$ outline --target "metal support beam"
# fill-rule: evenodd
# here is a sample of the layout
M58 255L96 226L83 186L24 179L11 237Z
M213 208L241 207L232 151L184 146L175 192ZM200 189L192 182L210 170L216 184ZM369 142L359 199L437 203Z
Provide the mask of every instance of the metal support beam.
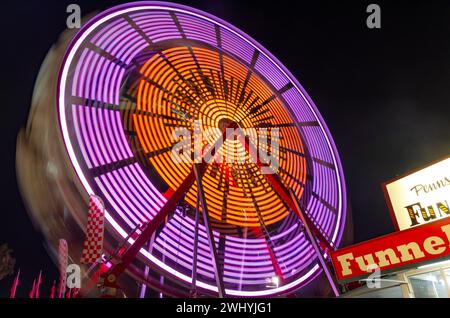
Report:
M321 250L317 243L316 238L312 232L299 205L294 193L290 188L289 192L298 212L298 213L303 224L307 235L315 251L320 264L323 270L336 297L339 297L340 295L337 285L323 255Z
M144 282L142 282L140 290L139 298L145 298L147 286ZM153 234L150 241L148 245L148 251L151 255L152 254L154 241L155 239L155 233L153 233ZM148 265L146 265L144 269L144 277L146 281L148 278L150 269Z
M211 253L213 266L215 273L216 282L218 289L219 297L222 298L226 295L224 286L223 277L218 266L218 259L213 232L210 223L209 217L206 200L204 195L202 183L202 176L200 173L200 169L198 164L194 164L194 170L196 181L197 181L198 195L199 196L202 209L203 218L206 229L208 239Z
M193 258L192 279L192 285L190 294L192 298L196 298L197 296L197 289L196 285L197 277L197 268L198 246L198 238L199 220L199 216L200 210L199 212L200 198L198 194L197 193L197 198L195 214L195 223L194 244L193 251L194 253Z

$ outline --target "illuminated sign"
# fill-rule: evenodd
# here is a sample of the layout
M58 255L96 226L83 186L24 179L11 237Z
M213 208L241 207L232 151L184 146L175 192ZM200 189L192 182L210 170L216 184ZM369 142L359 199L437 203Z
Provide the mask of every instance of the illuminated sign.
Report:
M383 185L383 190L395 224L397 230L404 230L422 224L450 216L449 206L450 200L450 158L448 158L415 172L388 182Z
M338 280L343 281L347 281L359 279L368 276L376 269L380 270L381 274L406 268L450 257L450 218L443 219L406 230L397 232L341 249L331 253L332 261Z

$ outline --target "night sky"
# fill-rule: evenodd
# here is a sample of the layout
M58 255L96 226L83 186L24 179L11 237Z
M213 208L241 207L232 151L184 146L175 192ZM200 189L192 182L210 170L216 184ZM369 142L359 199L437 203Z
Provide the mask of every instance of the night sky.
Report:
M332 133L342 160L354 223L354 241L359 242L394 231L380 183L450 154L450 2L426 1L389 1L313 1L280 1L206 0L201 1L177 1L211 13L233 24L258 41L276 56L297 78L315 102ZM48 51L65 27L67 4L78 3L84 14L110 7L121 1L85 1L77 0L37 1L2 1L2 16L0 20L1 44L0 91L2 104L0 110L2 145L0 153L0 163L3 168L0 179L1 199L0 244L6 242L14 249L18 267L22 272L22 282L18 291L18 296L26 296L34 277L43 269L42 295L48 295L50 286L57 273L43 246L43 238L31 223L17 188L15 165L16 138L20 129L25 125L30 106L34 83L41 64ZM366 27L366 6L372 2L378 3L382 10L382 30L371 30ZM7 297L13 276L0 281L0 297Z

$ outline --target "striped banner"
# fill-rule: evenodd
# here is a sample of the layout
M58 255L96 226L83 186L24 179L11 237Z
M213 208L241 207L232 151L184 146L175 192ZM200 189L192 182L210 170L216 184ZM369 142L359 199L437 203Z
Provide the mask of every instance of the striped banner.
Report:
M82 264L92 264L100 260L103 252L104 223L104 206L102 201L99 197L92 195L89 201L89 208L87 225L86 230L86 237L84 245L80 262Z
M58 298L64 298L66 287L66 271L68 264L68 245L65 239L60 239L59 244L59 251L58 255L59 261L59 270L60 276L58 292Z

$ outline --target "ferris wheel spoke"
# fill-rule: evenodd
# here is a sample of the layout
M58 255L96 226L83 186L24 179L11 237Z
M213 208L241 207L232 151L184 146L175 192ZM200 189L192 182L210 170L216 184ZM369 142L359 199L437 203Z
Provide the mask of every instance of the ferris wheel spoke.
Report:
M271 119L275 119L276 118L272 115L268 115L270 116L258 119L256 119L255 118L254 123L258 123L273 120ZM266 112L264 111L269 111L269 109L267 109L261 112L256 116L259 116Z
M139 157L135 156L137 157L126 158L126 159L116 161L92 168L90 170L93 176L98 177L105 174L115 171L133 164L139 161Z
M279 151L282 152L286 153L287 152L291 153L297 156L304 158L306 158L306 156L305 154L290 148L285 147L280 145L279 147Z
M91 98L82 97L74 95L68 96L68 100L74 105L84 106L89 107L102 109L115 110L119 110L120 106L120 105L113 104L98 100Z
M249 117L252 118L258 117L266 113L271 111L270 109L266 108L259 112L251 114L249 114Z
M185 103L196 108L196 104L195 97L193 97L192 93L188 92L185 88L181 89L184 86L179 85L178 89L174 92L170 91L159 83L150 78L136 69L132 69L132 73L136 73L134 77L136 77L136 82L139 82L143 80L160 90L166 94L177 100L181 103ZM132 102L136 103L136 97L134 96L130 95L126 98ZM189 82L180 75L179 76L185 85L189 86ZM173 104L174 103L167 98L163 97L162 99ZM173 67L166 57L167 63ZM180 81L173 79L178 84L180 84Z
M140 116L144 116L161 119L174 121L186 123L187 121L186 119L182 118L175 117L167 115L155 113L147 111L139 110L137 110L132 114Z
M125 69L129 66L127 64L115 56L108 52L102 48L96 45L91 42L87 42L85 45L86 48L96 53L105 58L111 62L121 67Z
M249 109L253 108L256 103L257 103L260 98L259 96L255 96L250 103L246 106L244 106L244 112L249 113L247 114L252 115L248 110Z
M121 15L130 25L148 44L150 48L154 46L154 44L152 40L150 38L136 23L128 14Z
M312 192L312 196L314 197L322 204L332 212L336 215L338 212L336 207L335 207L323 198L318 194L316 192Z
M196 112L200 112L200 110L198 106L199 104L204 102L200 96L199 98L197 92L192 93L192 92L181 85L174 79L173 81L177 83L179 86L172 95L180 101L180 104L184 104L188 106L188 107L183 106L179 107L181 110L185 112L192 111L193 114L189 115L194 116ZM194 94L198 96L196 98Z
M172 62L167 56L165 53L160 51L158 54L162 59L177 75L185 84L186 82L186 80L182 73L174 66Z
M213 96L213 99L215 99L216 91L215 93L214 88L209 78L204 74L202 69L194 52L192 46L188 46L188 50L190 51L192 58L197 67L197 71L199 74L200 79L203 83L204 87L205 87L207 92ZM190 72L195 80L196 86L201 88L202 95L204 98L206 100L210 97L206 95L204 97L203 95L205 93L202 86L198 83L199 81L196 76L192 70L190 70Z
M92 175L97 177L120 169L129 166L138 162L141 158L145 158L149 159L160 155L168 152L172 150L176 143L163 148L151 151L146 153L143 149L138 149L136 152L136 156L116 161L104 164L100 166L94 167L90 169Z
M220 73L218 70L210 69L209 70L209 75L212 80L213 90L214 88L215 94L215 99L220 98L224 99L223 92L223 91L220 86Z
M239 79L237 83L236 92L233 100L233 104L235 105L239 105L238 104L237 100L240 95L239 92L241 91L241 87L242 83Z
M179 85L177 93L182 99L188 99L191 105L194 105L196 109L198 104L195 100L197 98L203 102L207 100L209 96L205 96L203 90L199 84L197 79L194 73L190 69L190 74L195 81L186 78L173 64L167 57L163 52L158 52L162 58L172 69L176 73L178 77L184 85ZM199 72L204 83L207 83L208 81L201 71L200 67L198 67L197 70ZM193 49L188 47L194 59L195 56L192 50ZM173 80L179 84L180 84L179 80ZM211 84L204 84L208 87ZM186 89L187 86L190 89Z
M260 215L259 216L261 224L261 228L257 228L257 230L261 236L264 239L267 251L269 255L274 271L281 281L284 281L284 275L281 269L280 264L277 258L276 254L274 250L273 242L262 219ZM260 214L260 210L259 207L257 208L256 198L254 196L252 192L253 203L259 212Z
M256 125L255 124L255 128L281 128L292 127L296 127L296 124L294 123L285 123L275 124L268 122L263 122Z
M188 49L196 66L198 72L199 72L201 80L202 80L207 90L214 96L214 92L215 91L211 90L212 86L207 77L204 75L197 58L192 47L193 46L187 46ZM180 22L176 14L172 12L171 11L170 15L179 32L182 36L185 40L186 39L186 35ZM208 97L203 96L204 93L202 89L200 94L196 93L199 97L203 97L205 101ZM197 86L201 87L200 85Z
M241 103L242 106L246 105L252 97L254 93L253 90L250 90L246 97L245 98ZM251 115L248 116L251 118Z
M288 178L292 180L296 183L303 188L305 188L305 184L300 180L299 180L294 176L283 168L281 167L279 167L278 170L288 177ZM281 176L280 177L281 179Z
M256 113L263 107L269 103L277 98L276 95L271 95L271 96L262 102L252 107L247 109L251 115Z
M297 124L301 127L319 127L320 125L321 124L317 121L303 121L305 122L300 122Z
M200 79L197 78L197 75L192 69L188 72L192 75L189 79L189 84L196 94L203 102L207 101L210 97L207 94L203 88L203 86L199 83L200 81L201 80L205 86L210 84L206 84L208 81L203 74L202 70L198 68L197 67L197 71L199 74ZM194 55L194 53L190 50L192 55Z
M335 170L336 169L334 164L332 163L330 163L326 161L313 157L313 161L319 164L332 170Z
M248 69L246 77L244 81L243 86L239 95L239 98L237 102L238 105L243 105L246 103L243 103L245 96L246 90L251 77L253 73L252 66Z

